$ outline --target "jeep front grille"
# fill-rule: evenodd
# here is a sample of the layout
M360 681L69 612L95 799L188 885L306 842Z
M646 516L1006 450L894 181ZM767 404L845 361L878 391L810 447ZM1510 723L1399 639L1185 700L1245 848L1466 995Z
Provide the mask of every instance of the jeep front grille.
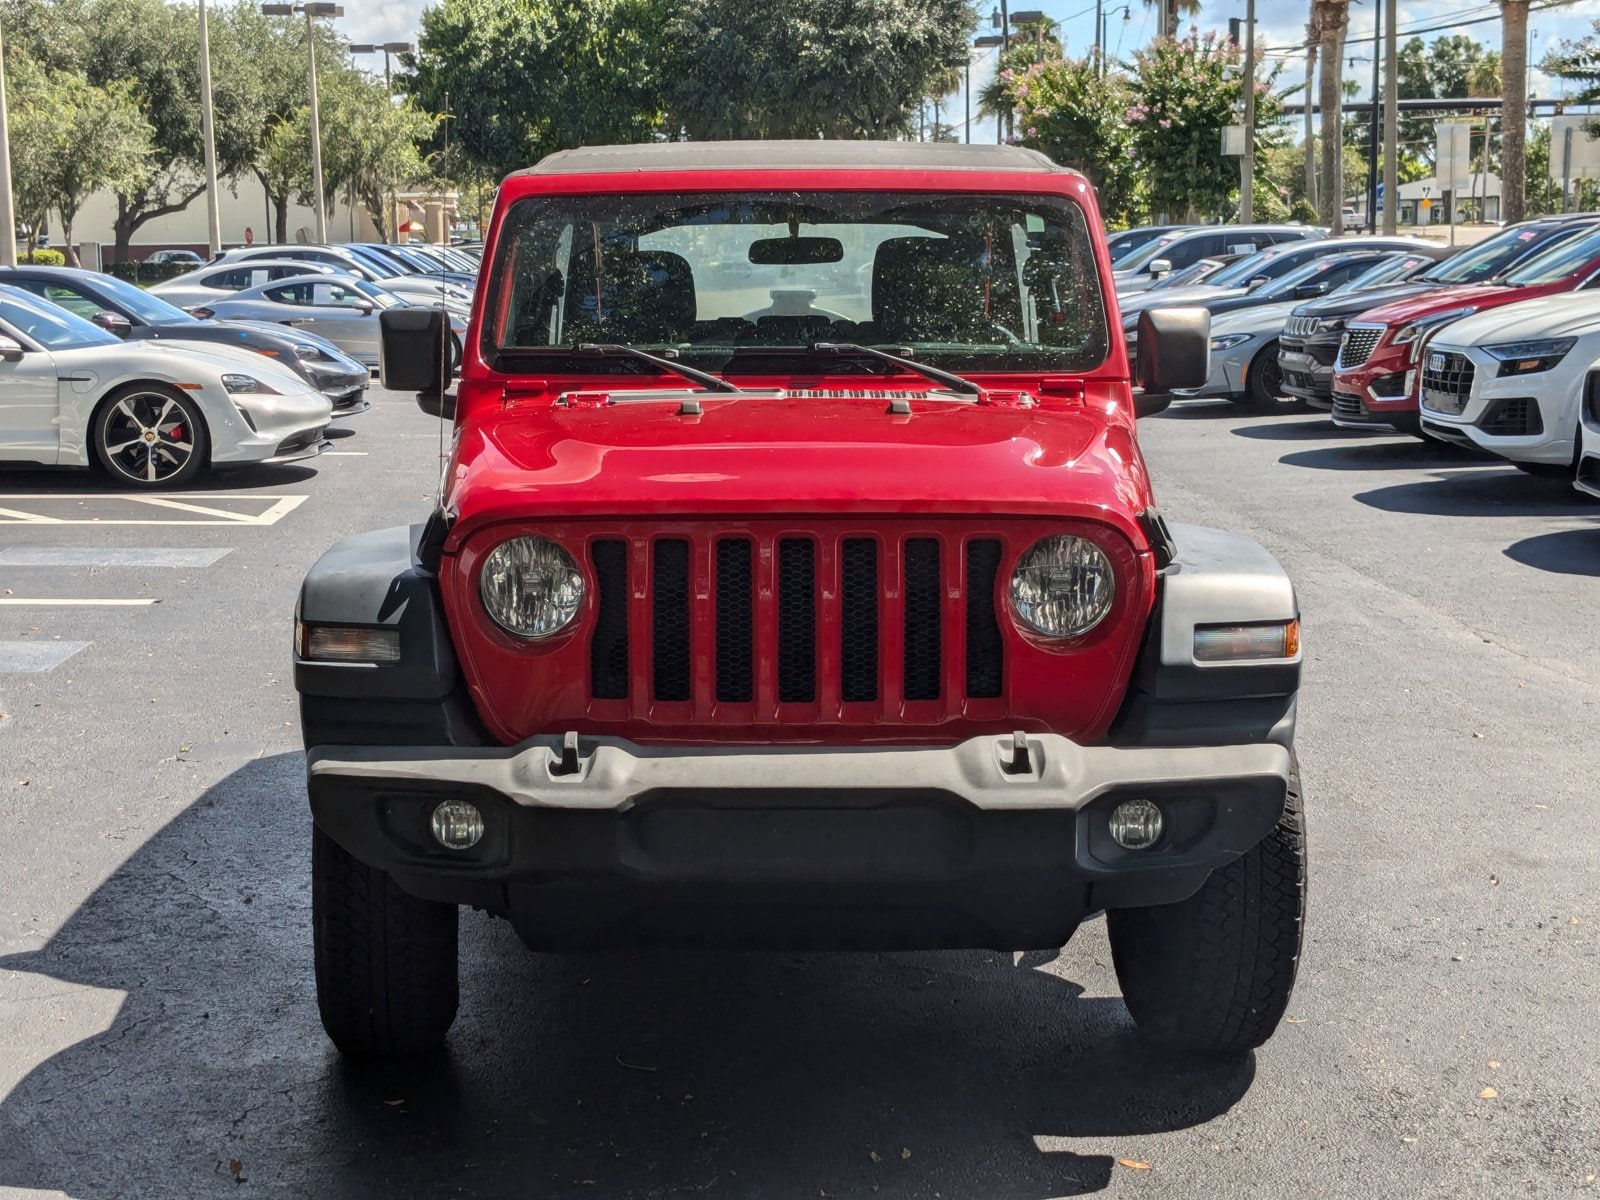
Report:
M1318 318L1301 316L1291 316L1286 322L1282 333L1282 337L1301 339L1309 337L1316 333L1320 322Z
M1352 327L1347 330L1343 338L1337 362L1338 369L1347 369L1362 366L1371 356L1383 332L1382 328Z
M718 719L753 721L790 719L810 706L867 716L865 706L889 719L913 719L901 705L928 705L959 712L977 702L1000 702L1006 690L1006 651L999 610L1001 571L1023 549L996 535L760 532L709 529L652 538L644 546L608 536L590 540L588 557L596 592L589 648L590 700L627 702L637 712L655 715L660 705L711 705Z

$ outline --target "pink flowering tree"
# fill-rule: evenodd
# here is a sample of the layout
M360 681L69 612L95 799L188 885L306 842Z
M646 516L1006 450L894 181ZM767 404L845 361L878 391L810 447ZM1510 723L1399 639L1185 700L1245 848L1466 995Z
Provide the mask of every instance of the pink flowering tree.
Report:
M1236 197L1240 179L1238 159L1221 154L1222 130L1240 119L1242 53L1238 47L1210 32L1190 35L1180 39L1161 39L1134 53L1130 102L1124 112L1133 149L1148 187L1151 212L1184 220L1226 215ZM1273 141L1272 131L1282 114L1283 98L1274 88L1276 69L1258 66L1256 114L1258 152Z
M1032 64L1009 80L1008 95L1016 114L1016 129L1021 143L1039 150L1061 164L1082 171L1096 186L1100 206L1109 223L1132 219L1134 174L1130 160L1132 137L1125 115L1132 100L1127 79L1117 72L1102 76L1091 59L1055 59Z

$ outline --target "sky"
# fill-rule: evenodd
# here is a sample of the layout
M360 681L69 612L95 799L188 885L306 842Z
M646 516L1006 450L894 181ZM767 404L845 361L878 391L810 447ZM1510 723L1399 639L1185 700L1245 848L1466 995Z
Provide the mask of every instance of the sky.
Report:
M1429 40L1453 31L1469 35L1497 50L1500 43L1499 6L1492 0L1400 0L1398 24L1402 40L1417 30L1440 25L1445 29L1420 35ZM415 41L425 0L373 0L359 6L351 5L336 27L352 42ZM1257 0L1258 23L1257 42L1267 50L1282 49L1287 78L1301 78L1304 51L1290 49L1303 41L1307 0ZM1531 18L1530 69L1557 40L1580 38L1590 31L1600 10L1594 0L1575 0L1539 11ZM1012 10L1037 9L1060 23L1069 55L1088 53L1094 43L1094 0L1008 0ZM1129 0L1124 21L1122 0L1102 0L1107 20L1107 47L1113 55L1126 54L1154 37L1157 21L1155 10L1141 0ZM1345 57L1361 60L1348 69L1352 75L1369 81L1374 9L1382 0L1354 0L1349 39L1368 38L1369 46L1351 45ZM1229 18L1244 16L1246 0L1206 0L1196 21L1200 29L1226 30ZM972 76L975 90L994 72L994 51L974 51ZM960 132L965 130L965 96L957 93L942 118ZM1531 68L1531 89L1539 97L1560 93L1560 85ZM973 137L993 136L993 123L974 121ZM998 0L978 0L981 13L998 7ZM371 56L372 70L382 72L382 55ZM986 17L978 33L991 33ZM1532 0L1541 8L1552 0Z

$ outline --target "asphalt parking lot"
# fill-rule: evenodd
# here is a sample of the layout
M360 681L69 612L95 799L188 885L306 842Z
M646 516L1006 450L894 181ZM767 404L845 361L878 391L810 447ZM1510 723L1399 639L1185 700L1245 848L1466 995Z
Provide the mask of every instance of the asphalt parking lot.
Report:
M1141 1048L1118 998L1102 925L1092 921L1058 957L982 954L534 957L485 917L463 918L463 1004L447 1057L420 1067L356 1071L337 1059L318 1026L310 970L307 816L288 654L299 577L329 543L352 531L422 519L437 481L438 429L401 398L381 393L332 454L305 465L212 478L193 491L133 500L75 474L0 472L0 1195L187 1196L259 1193L288 1196L927 1197L1029 1200L1087 1194L1176 1197L1600 1196L1599 847L1592 731L1600 714L1600 504L1489 459L1411 439L1335 431L1322 417L1248 418L1226 405L1184 405L1145 423L1142 437L1167 517L1254 535L1283 560L1301 591L1307 652L1300 744L1313 858L1309 943L1290 1019L1263 1051L1235 1065L1177 1060Z

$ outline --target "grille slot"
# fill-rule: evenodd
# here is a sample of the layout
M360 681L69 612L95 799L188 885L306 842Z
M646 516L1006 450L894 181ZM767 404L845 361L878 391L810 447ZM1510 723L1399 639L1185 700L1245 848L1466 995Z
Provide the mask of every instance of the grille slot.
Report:
M1335 392L1332 396L1332 412L1335 417L1351 420L1358 420L1364 417L1363 406L1361 401L1358 397L1344 393Z
M1350 328L1345 333L1339 354L1338 365L1341 369L1361 366L1368 360L1375 349L1382 332L1380 329L1358 328Z
M1595 429L1600 430L1600 371L1590 373L1586 380L1586 398L1585 402L1588 421L1593 425Z
M597 699L627 699L629 694L628 585L628 544L623 540L607 539L594 542L591 547L591 563L597 587L596 620L590 647L591 695Z
M816 638L815 545L809 538L785 538L778 543L778 698L781 703L810 703L816 700Z
M1471 359L1461 353L1435 351L1428 354L1422 378L1422 399L1425 406L1441 413L1460 414L1471 396L1475 373L1475 366Z
M996 539L975 539L968 544L966 567L966 689L968 697L976 699L996 698L1002 694L1003 664L1003 643L995 609L996 580L1001 556L1001 542Z
M749 539L723 539L717 542L716 572L716 700L725 703L750 703L754 698L753 628L753 547Z
M1496 401L1477 424L1486 433L1499 436L1533 436L1543 433L1543 424L1538 404L1533 398L1509 398Z
M909 700L937 700L941 694L941 673L942 633L940 615L940 543L934 538L913 538L905 541L904 549L904 699Z
M878 700L879 596L878 544L871 538L852 538L843 540L841 559L840 662L842 700L846 702L870 702Z
M687 540L664 539L654 542L651 587L653 605L652 616L653 692L656 701L687 701L690 697L689 547Z

